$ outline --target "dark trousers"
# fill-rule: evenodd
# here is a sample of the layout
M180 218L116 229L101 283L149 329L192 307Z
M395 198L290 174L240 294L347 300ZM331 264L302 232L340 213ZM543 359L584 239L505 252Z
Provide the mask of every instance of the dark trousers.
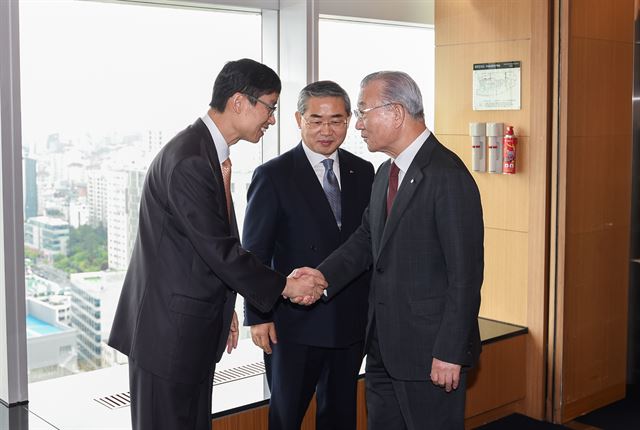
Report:
M357 380L363 354L363 343L359 342L346 348L327 348L295 344L281 341L272 346L273 352L271 356L264 355L271 392L269 415L269 430L299 430L310 401L315 390L317 403L316 430L354 430L356 425Z
M377 332L377 328L373 325L368 343L366 366L366 397L368 430L464 430L464 417L466 382L466 373L462 373L459 388L448 393L442 388L434 385L430 380L427 367L425 364L425 381L405 381L392 378L387 372L380 353Z
M134 360L129 359L129 369L132 430L211 430L211 401L213 377L213 370L210 377L199 384L182 384L166 380L137 366Z

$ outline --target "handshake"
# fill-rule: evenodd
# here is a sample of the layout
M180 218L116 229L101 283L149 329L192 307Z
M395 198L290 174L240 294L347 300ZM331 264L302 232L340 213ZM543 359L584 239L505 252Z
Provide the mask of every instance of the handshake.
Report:
M287 279L286 285L281 295L286 299L288 299L293 303L305 305L310 305L316 302L323 294L328 285L322 273L318 270L307 267L294 269Z

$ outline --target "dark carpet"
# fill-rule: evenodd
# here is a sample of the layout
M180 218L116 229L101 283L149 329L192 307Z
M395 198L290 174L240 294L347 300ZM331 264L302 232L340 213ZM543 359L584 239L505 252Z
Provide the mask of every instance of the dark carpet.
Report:
M575 419L575 421L586 424L605 430L627 430L640 428L640 385L628 385L626 391L626 396L624 399L607 406Z
M519 414L512 414L503 418L485 425L476 428L476 430L566 430L570 430L569 428L564 426L536 420L532 418Z

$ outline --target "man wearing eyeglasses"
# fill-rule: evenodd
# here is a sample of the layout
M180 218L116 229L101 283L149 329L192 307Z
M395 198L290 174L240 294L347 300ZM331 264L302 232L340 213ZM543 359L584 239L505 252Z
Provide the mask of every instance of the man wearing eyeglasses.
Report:
M421 93L414 80L406 72L375 72L363 79L359 95L356 126L370 151L383 152L391 158L378 169L373 186L370 203L359 228L345 244L317 267L328 281L325 300L332 301L349 289L349 282L373 265L373 272L369 294L369 311L366 340L366 388L368 429L373 430L401 429L416 430L462 430L464 426L466 372L477 360L481 347L477 318L480 304L480 290L483 280L483 219L479 191L473 178L459 157L441 144L425 125ZM296 272L320 274L315 270L304 268Z
M346 92L335 82L319 81L308 85L300 92L295 116L303 141L293 149L257 168L248 192L248 202L243 233L243 246L280 273L290 273L293 268L305 265L315 266L347 239L360 223L363 212L368 203L374 173L372 164L340 148L345 138L350 118L350 101ZM299 429L314 391L317 395L316 429L321 430L356 429L357 379L362 360L369 274L365 273L352 282L350 288L329 303L317 303L310 307L303 307L282 299L271 313L263 313L250 304L246 306L245 325L250 325L253 342L264 350L267 375L271 390L269 427L274 430Z
M268 67L247 58L226 63L215 82L209 111L168 142L149 166L141 198L138 235L117 308L108 344L129 357L129 367L132 425L134 430L203 430L211 428L211 403L213 371L226 346L228 353L238 345L238 320L233 310L237 292L260 311L268 312L282 295L296 299L307 294L313 295L306 303L310 303L321 296L325 283L309 277L301 282L271 270L252 254L241 248L229 189L230 177L229 147L241 139L256 143L275 120L273 114L281 87L280 78Z

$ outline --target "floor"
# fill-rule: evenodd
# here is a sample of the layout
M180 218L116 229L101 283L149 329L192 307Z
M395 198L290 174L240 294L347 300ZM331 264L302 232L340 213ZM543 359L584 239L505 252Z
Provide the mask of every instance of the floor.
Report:
M628 430L640 428L640 386L628 385L626 398L605 407L579 417L574 420L563 425L558 425L533 419L519 414L513 414L483 426L476 428L476 430L510 430L514 429L523 430Z

